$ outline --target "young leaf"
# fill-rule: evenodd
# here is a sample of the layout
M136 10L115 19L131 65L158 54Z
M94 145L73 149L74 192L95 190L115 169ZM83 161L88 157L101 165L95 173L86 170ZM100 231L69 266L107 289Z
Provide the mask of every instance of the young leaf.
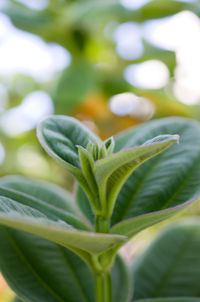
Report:
M76 177L81 177L80 170L80 164L78 154L78 148L75 146L79 145L86 148L89 142L100 142L100 140L90 129L85 126L80 122L72 117L66 116L58 115L56 116L51 116L44 120L39 126L37 130L38 139L43 147L47 152L51 156L55 159L61 164L71 173Z
M78 185L77 184L76 193L76 202L77 206L80 211L80 212L85 219L86 217L88 222L89 221L93 226L95 223L95 216L93 211L92 210L91 205L86 194L84 192L82 188Z
M119 233L130 237L135 234L137 229L140 230L171 216L181 210L186 206L200 198L200 125L198 122L182 118L167 118L153 121L132 129L119 135L115 140L116 151L126 148L130 148L141 144L155 136L167 133L174 134L176 133L180 135L180 145L176 144L164 152L151 159L136 169L126 182L118 195L112 217L112 233Z
M182 222L179 222L170 227L159 236L152 244L140 259L133 265L134 287L134 300L138 299L166 297L200 297L200 289L199 285L200 275L200 223L198 218L193 218Z
M28 206L23 205L13 200L6 197L0 196L0 224L18 229L43 238L50 240L63 246L68 247L78 248L84 251L95 254L99 254L115 246L122 244L122 242L126 241L126 237L118 235L100 234L78 230L65 222L61 220L56 221L48 218L48 216L35 209Z
M51 116L47 118L42 122L40 124L37 129L37 135L40 143L50 156L51 156L69 172L75 177L84 189L91 201L92 199L91 191L86 179L82 172L78 154L78 150L77 145L81 146L84 148L86 148L89 142L101 142L100 140L92 131L77 120L75 118L67 116L58 115L56 116Z
M94 208L94 209L98 207L98 204L94 201L98 201L98 188L94 177L93 168L93 160L91 154L85 149L80 146L78 146L78 150L81 167L84 175L87 180L88 185L91 192L92 197L94 197L91 200L91 204Z
M108 155L112 154L112 153L114 149L115 144L114 139L115 138L112 137L108 138L105 142L104 140L104 145L106 149Z
M107 212L108 216L112 211L117 196L122 186L130 174L139 166L147 160L165 150L170 147L173 143L178 141L179 137L176 135L161 135L156 137L142 145L134 148L121 151L103 159L96 162L94 167L94 171L100 193L100 199L105 202L106 200L108 208Z
M149 227L166 219L167 219L183 210L184 210L193 203L200 200L200 197L199 199L186 202L178 206L164 210L155 212L156 213L150 213L127 219L121 222L116 224L111 228L110 233L114 234L118 234L126 236L129 238L133 237L135 235L144 229Z
M0 227L0 239L2 243L0 251L0 268L9 285L19 296L24 301L36 302L40 301L51 302L94 302L94 278L91 272L83 261L71 251L63 247L51 242L32 235L2 227ZM113 302L127 302L131 292L130 280L128 283L129 273L121 257L117 257L114 265L112 271L113 287Z

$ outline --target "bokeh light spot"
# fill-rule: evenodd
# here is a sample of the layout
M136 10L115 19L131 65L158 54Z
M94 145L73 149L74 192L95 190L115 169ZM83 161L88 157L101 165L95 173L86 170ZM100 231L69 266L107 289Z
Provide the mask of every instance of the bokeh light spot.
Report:
M122 58L127 60L131 60L139 58L142 54L144 49L143 50L143 45L142 43L140 26L138 24L131 22L127 22L117 26L116 30L114 31L113 38L116 43L116 51L118 55Z
M138 9L147 3L151 1L152 0L120 0L120 3L126 8L130 10L134 10Z
M27 95L23 100L22 104L5 112L2 116L0 122L0 126L4 132L11 136L19 134L29 130L34 129L41 119L53 113L54 108L53 107L53 102L49 95L43 91L36 91Z
M129 65L125 70L124 73L125 78L127 82L134 86L145 89L158 89L165 86L168 82L169 78L169 73L168 69L166 65L160 61L156 60L150 60L142 63Z
M112 113L113 113L119 116L124 116L128 115L134 117L144 120L151 118L154 112L154 106L148 99L136 96L134 93L127 92L125 93L117 94L110 98L109 103L109 107Z
M0 166L3 162L5 157L5 151L3 146L0 142Z
M54 43L46 44L41 38L37 36L20 30L14 27L11 23L8 17L0 13L0 37L1 41L0 48L0 75L17 74L25 74L34 77L37 81L41 81L41 82L50 80L55 72L60 71L67 67L71 61L71 56L69 52L58 44Z
M38 10L42 10L46 8L48 6L49 2L48 0L17 0L17 2L21 3L30 8L31 9Z

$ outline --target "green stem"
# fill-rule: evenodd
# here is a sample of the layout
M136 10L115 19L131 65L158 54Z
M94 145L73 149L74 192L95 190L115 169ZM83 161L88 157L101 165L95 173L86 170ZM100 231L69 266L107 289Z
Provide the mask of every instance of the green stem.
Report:
M98 274L97 276L96 274L95 284L96 300L96 302L104 302L104 278L103 274Z
M108 233L109 231L109 220L108 220L101 216L96 216L95 227L95 231L98 233Z
M106 272L96 275L95 286L96 298L96 302L112 302L112 286L110 272Z
M106 272L104 278L104 286L105 286L104 290L105 298L105 302L112 302L112 285L111 274L110 272Z
M110 264L109 253L106 252L101 255L99 255L98 259L93 259L96 265L96 261L101 266L102 270L98 272L95 276L96 276L96 289L95 287L96 295L96 302L112 302L112 286L111 275L109 270L110 268ZM99 213L96 215L95 226L95 232L100 233L109 233L110 223L110 219L106 217L103 213ZM98 268L97 264L96 267Z

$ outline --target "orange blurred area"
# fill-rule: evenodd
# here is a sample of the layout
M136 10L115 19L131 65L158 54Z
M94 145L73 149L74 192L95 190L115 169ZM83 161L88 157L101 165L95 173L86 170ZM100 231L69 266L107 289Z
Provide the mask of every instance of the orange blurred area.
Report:
M141 123L141 121L137 120L130 116L117 116L110 111L108 104L105 97L101 94L95 93L97 94L92 94L87 97L77 109L74 113L75 117L77 118L103 139L105 139L121 131L137 124Z
M0 275L0 302L11 302L14 297L14 293L11 291L1 274Z

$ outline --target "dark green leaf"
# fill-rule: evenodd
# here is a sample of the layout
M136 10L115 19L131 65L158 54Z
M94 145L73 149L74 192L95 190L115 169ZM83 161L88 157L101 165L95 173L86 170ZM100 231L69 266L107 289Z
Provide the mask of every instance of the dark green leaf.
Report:
M115 264L112 269L112 286L113 290L112 297L113 302L129 302L132 295L133 289L133 283L131 277L130 272L128 268L123 261L121 257L118 256L116 259Z
M78 248L84 251L97 254L101 253L125 241L127 237L116 235L102 234L98 234L91 232L82 231L78 230L71 225L67 223L62 220L57 220L57 221L49 219L46 215L35 209L29 206L26 206L6 197L0 196L0 224L18 229L19 230L25 231L31 234L39 236L57 243L63 246L68 247Z
M14 302L23 302L23 300L19 299L21 298L16 297L11 301Z
M115 139L116 151L137 146L157 135L161 135L167 133L180 135L180 144L174 146L152 159L151 159L136 169L126 182L121 191L117 199L112 218L112 223L113 227L112 232L127 235L130 237L136 233L136 230L140 230L166 218L187 206L193 201L198 200L200 195L200 123L191 120L180 118L167 118L164 119L152 121L143 125L129 130L121 134Z
M134 298L135 300L139 299L163 297L200 297L200 289L199 285L200 275L200 222L198 218L192 218L189 220L179 222L167 229L159 236L133 266L134 284Z
M45 202L50 205L55 207L58 209L66 210L68 212L75 213L75 211L72 197L67 191L52 183L47 182L43 181L38 181L38 180L18 175L13 175L11 176L7 176L0 178L0 186L2 187L9 188L13 190L17 193L22 193L29 197L35 198L41 202Z
M6 197L18 203L35 209L39 211L45 215L50 219L52 219L56 221L61 220L79 229L89 230L82 222L81 222L72 206L71 196L57 186L56 185L45 182L38 181L31 179L19 176L8 176L0 179L0 197Z
M94 302L94 278L87 266L79 257L67 249L49 241L21 232L2 227L0 227L0 239L2 243L0 251L0 268L4 276L11 287L23 301L30 302ZM117 257L115 264L112 270L113 284L113 302L126 302L131 290L127 268L120 257Z
M67 249L49 241L21 232L2 227L0 227L0 237L1 241L0 258L0 268L5 278L10 286L23 301L30 302L94 302L94 283L92 274L86 264L76 255Z
M123 150L96 162L94 166L94 172L97 183L99 187L100 197L102 201L106 200L108 209L108 213L112 213L112 212L116 198L122 186L128 177L136 168L149 159L165 150L170 147L173 143L178 141L179 137L176 135L161 135L156 137L137 147L125 150Z

